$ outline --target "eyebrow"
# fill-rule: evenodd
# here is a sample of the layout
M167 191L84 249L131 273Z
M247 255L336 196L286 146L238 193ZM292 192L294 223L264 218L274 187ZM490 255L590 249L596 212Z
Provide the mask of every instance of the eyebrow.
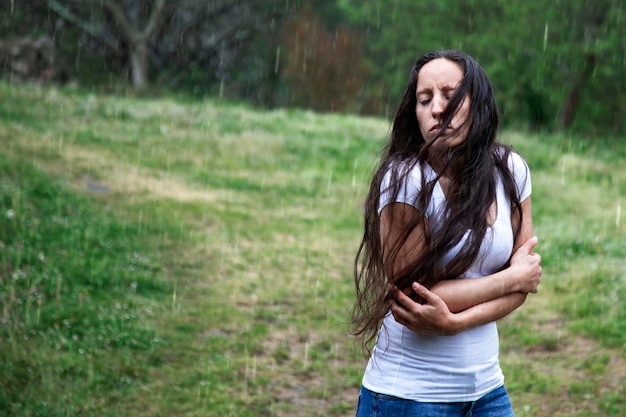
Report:
M416 96L420 96L419 95L432 93L432 88L428 87L429 88L425 88L416 92ZM446 87L441 88L442 91L447 92L456 90L456 87L444 86Z

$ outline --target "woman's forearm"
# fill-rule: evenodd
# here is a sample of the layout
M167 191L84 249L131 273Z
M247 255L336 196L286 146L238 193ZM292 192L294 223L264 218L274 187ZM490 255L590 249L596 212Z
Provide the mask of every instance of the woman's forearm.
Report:
M519 284L519 280L515 269L509 267L499 272L484 277L474 278L453 279L441 281L431 288L432 291L444 300L451 312L456 313L460 312L474 306L520 291Z
M536 292L541 276L540 256L533 252L537 242L537 237L528 239L516 250L511 259L510 266L493 274L478 278L444 280L436 284L431 290L444 300L451 312L456 313L463 311L473 306L479 305L488 301L497 299L510 294Z
M505 295L501 297L491 300L485 302L469 308L459 313L453 314L454 318L450 329L448 329L451 334L456 334L468 329L489 323L501 319L522 305L526 298L527 294L518 292Z
M397 287L394 289L395 299L391 307L392 313L397 322L418 333L433 333L443 335L454 335L471 328L489 323L505 316L523 304L526 298L526 293L513 293L481 303L457 313L452 313L448 308L444 300L435 293L414 282L411 288L419 296L425 300L424 304L417 303Z

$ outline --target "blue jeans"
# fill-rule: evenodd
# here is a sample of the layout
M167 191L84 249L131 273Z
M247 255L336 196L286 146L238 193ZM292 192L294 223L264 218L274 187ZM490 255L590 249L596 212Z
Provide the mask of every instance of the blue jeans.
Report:
M356 416L357 417L478 417L513 417L514 415L506 389L502 386L474 402L435 403L414 401L372 392L362 386Z

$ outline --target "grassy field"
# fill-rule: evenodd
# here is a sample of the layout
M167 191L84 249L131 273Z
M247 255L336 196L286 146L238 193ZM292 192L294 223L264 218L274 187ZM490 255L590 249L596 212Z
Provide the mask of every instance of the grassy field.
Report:
M385 120L287 110L270 112L217 101L190 102L182 98L144 99L103 96L76 90L0 84L0 319L0 416L353 416L365 361L347 334L349 313L353 300L352 261L361 233L361 204L371 170L389 126ZM518 416L621 416L626 414L626 259L626 146L623 141L504 131L501 139L518 147L532 168L534 223L545 268L540 293L500 323L503 369Z

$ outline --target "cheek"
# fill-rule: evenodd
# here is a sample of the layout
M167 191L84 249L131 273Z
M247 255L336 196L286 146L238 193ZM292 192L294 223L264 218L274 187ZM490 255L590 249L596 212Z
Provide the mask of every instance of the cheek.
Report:
M418 122L419 125L420 123L420 126L428 121L429 114L428 111L422 110L416 108L415 114Z
M418 120L418 126L421 136L425 139L427 138L429 129L425 123L424 124L422 123Z
M423 116L420 114L419 110L416 109L415 114L418 125L420 130L422 129L423 120Z
M467 99L465 101L457 114L458 119L462 121L463 121L468 118L469 114L470 106Z

